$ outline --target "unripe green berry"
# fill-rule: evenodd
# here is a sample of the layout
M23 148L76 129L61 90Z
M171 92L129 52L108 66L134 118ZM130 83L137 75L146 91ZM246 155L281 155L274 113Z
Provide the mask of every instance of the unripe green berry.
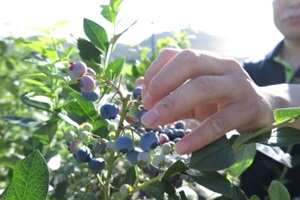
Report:
M93 127L90 123L86 122L82 123L79 127L79 131L85 131L92 132L93 128Z
M69 131L64 134L64 138L66 142L70 142L76 137L76 133L73 131Z
M123 196L127 196L131 194L133 190L132 186L131 186L128 184L123 184L120 188L120 194Z

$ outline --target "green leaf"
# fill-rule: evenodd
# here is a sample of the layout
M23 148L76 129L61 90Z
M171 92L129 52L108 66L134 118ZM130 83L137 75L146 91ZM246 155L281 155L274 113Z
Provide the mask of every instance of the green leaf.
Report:
M260 200L260 198L258 196L254 195L250 197L250 200Z
M158 199L166 199L163 197L165 197L163 188L161 182L157 182L153 183L145 188L146 192L150 194L153 198Z
M228 179L217 172L202 172L191 169L185 172L185 173L196 182L201 185L212 191L219 193L227 197L232 197L233 193L232 186L229 180Z
M181 160L179 160L177 161L173 164L165 171L163 176L162 179L165 179L171 176L173 176L181 172L185 171L189 169Z
M115 24L115 22L119 9L120 3L121 5L122 0L110 0L110 5L104 5L100 6L102 7L101 15L107 20L113 24Z
M104 28L98 24L90 20L85 18L84 21L84 31L89 40L97 47L101 50L105 52L107 52L108 46L109 43L107 34Z
M248 141L248 142L257 143L261 143L270 146L286 147L292 145L299 144L300 142L300 130L295 128L289 127L284 127L282 128L275 129L271 132L268 132L260 135Z
M108 64L108 65L105 71L105 74L108 79L112 79L112 80L119 76L122 71L123 66L125 61L125 57L121 57L119 58Z
M138 176L138 171L136 166L132 166L126 170L125 180L125 184L126 183L130 185L134 185L134 183L135 183Z
M48 97L39 96L35 96L34 93L35 92L27 92L21 95L21 100L23 103L32 107L50 112L52 112L51 109L52 106L51 105L49 101Z
M240 147L239 149L235 150L235 153L237 161L232 165L228 168L229 173L234 177L238 177L239 176L252 164L254 157L256 153L256 146L253 142L252 144L247 144Z
M201 149L197 151L192 153L191 159L190 162L189 167L200 171L215 171L227 168L232 165L235 161L235 155L233 150L226 136L224 136L219 139L215 141Z
M41 200L46 199L47 194L48 190L49 178L49 171L46 163L43 157L39 151L35 151L29 155L23 160L19 161L15 166L13 172L13 177L11 182L4 192L0 197L0 200Z
M58 119L51 119L46 122L46 123L33 133L33 135L41 140L41 142L45 143L46 144L50 144L58 128Z
M101 64L101 57L102 52L98 49L90 42L82 38L79 38L77 41L77 45L79 50L79 54L81 58L87 65L88 66L94 69L96 73L100 74L101 73L99 64Z
M35 119L29 117L21 116L7 115L5 116L0 116L0 119L6 122L11 124L20 126L25 127L35 127L39 125L41 123Z
M300 107L294 107L290 108L286 108L276 109L274 112L274 116L276 123L280 123L281 122L289 120L287 121L289 121L294 119L300 116Z
M270 200L291 200L290 195L286 187L278 181L274 180L275 181L272 181L268 189L268 193Z

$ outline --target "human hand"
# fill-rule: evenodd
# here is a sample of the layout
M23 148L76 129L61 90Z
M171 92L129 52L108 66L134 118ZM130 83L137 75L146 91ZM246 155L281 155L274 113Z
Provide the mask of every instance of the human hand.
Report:
M164 49L158 56L149 68L145 74L143 82L143 89L142 96L144 107L149 110L142 118L142 123L149 128L183 119L193 118L197 120L201 123L175 145L175 149L178 153L183 154L190 153L199 149L219 138L231 130L246 131L260 128L273 122L273 111L269 102L269 96L259 87L255 85L248 75L236 61L209 55L193 50L186 50Z

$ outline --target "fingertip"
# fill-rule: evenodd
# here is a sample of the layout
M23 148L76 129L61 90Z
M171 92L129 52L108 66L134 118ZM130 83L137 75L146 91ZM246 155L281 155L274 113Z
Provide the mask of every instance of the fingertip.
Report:
M138 86L143 86L144 82L144 77L140 77L135 80L135 85Z
M190 153L189 145L187 141L182 140L178 141L175 145L175 151L179 154L181 155Z

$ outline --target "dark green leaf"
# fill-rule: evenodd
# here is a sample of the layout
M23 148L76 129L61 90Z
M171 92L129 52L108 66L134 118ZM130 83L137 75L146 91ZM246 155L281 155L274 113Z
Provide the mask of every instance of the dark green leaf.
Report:
M10 200L14 199L19 200L41 200L46 199L47 194L48 190L49 178L49 173L47 165L43 157L39 151L35 151L29 155L23 160L19 161L14 168L13 177L11 182L4 192L0 197L1 200Z
M276 129L275 128L272 132L268 132L260 135L250 140L249 141L249 142L256 143L261 143L269 146L273 146L286 147L291 145L298 144L300 143L300 130L290 127L285 127Z
M239 176L252 164L254 157L256 153L256 145L253 143L250 144L242 145L239 149L235 150L236 159L237 159L235 163L228 168L229 173L234 177L238 177Z
M184 191L180 191L179 193L181 198L181 200L188 200L188 199L185 194Z
M274 180L275 181L272 181L268 189L268 193L270 200L289 200L291 199L288 191L286 187L278 181Z
M250 200L260 200L260 198L258 196L254 195L250 197Z
M163 190L168 194L168 199L176 200L180 200L178 195L176 194L176 190L174 186L167 181L163 181L161 182Z
M164 195L165 197L164 192L161 182L156 182L150 185L145 188L146 192L150 194L151 196L152 197L156 199L165 199L164 197Z
M41 141L42 142L46 144L50 144L58 128L58 119L50 119L42 126L33 133L35 137L39 138Z
M6 122L11 124L20 126L25 127L35 127L39 126L40 122L39 122L35 119L29 117L21 116L8 115L4 116L1 116L0 119Z
M215 171L227 168L232 165L235 161L235 155L228 140L225 135L219 139L210 144L203 148L193 153L192 154L190 162L189 167L200 171Z
M71 92L69 95L69 99L67 100L75 100L74 102L70 102L66 107L67 111L80 117L84 119L87 119L92 120L93 116L97 116L98 114L95 109L92 103L84 100L81 95L74 92Z
M27 92L21 95L21 101L25 104L30 106L33 107L50 112L51 112L51 105L47 102L43 101L43 99L41 98L36 98L39 100L35 100L34 92ZM47 98L46 96L45 98Z
M230 197L222 196L221 196L213 200L248 200L248 198L241 189L236 186L233 186L233 196L229 198Z
M125 184L126 183L130 185L134 185L134 183L135 183L138 176L138 171L136 166L132 166L126 170L125 180Z
M97 47L101 50L105 52L107 51L109 42L108 39L107 34L104 28L98 24L90 20L85 18L84 21L84 31L89 40Z
M95 70L95 72L99 74L102 73L100 70L99 64L101 64L101 51L95 47L92 43L82 38L79 38L77 42L78 47L79 51L79 54L81 58L87 65Z
M165 171L163 177L161 178L165 179L171 176L173 176L179 173L189 169L181 160L176 161L174 164L173 164Z
M125 57L121 57L119 58L108 64L108 65L105 71L105 74L108 79L112 79L112 80L119 76L122 71L123 66L125 61Z
M186 171L185 173L196 182L201 185L212 191L219 193L227 197L232 197L233 193L231 184L227 178L217 172L202 172L190 169L191 170Z

